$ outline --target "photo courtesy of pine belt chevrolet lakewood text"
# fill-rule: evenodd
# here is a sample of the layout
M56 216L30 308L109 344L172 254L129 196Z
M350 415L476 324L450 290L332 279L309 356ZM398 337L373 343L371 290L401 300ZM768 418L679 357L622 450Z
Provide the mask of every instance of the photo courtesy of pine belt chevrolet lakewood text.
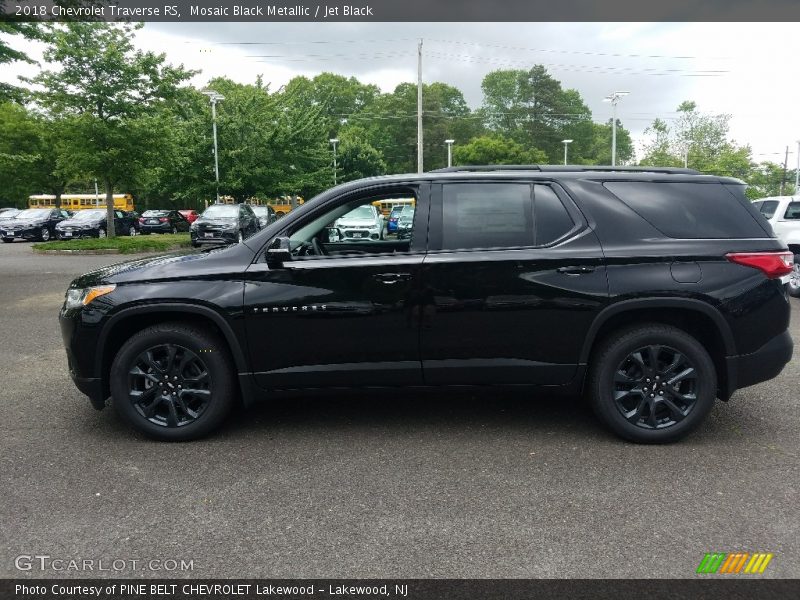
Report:
M154 438L179 441L200 438L221 425L234 405L316 389L468 389L473 386L588 397L600 421L624 439L648 443L676 441L697 427L708 415L716 399L727 401L736 390L777 376L791 358L789 279L796 259L757 208L746 199L741 180L670 168L528 166L455 167L421 174L385 176L346 183L326 191L250 236L203 248L109 266L76 278L70 285L59 317L71 376L97 410L110 402L123 421ZM404 223L390 229L387 222L396 201L403 204Z

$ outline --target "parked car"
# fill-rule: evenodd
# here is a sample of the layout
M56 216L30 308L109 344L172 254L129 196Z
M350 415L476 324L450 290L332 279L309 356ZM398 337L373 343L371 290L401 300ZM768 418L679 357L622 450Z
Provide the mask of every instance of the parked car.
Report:
M260 227L258 218L248 204L215 204L208 207L192 225L191 230L191 241L193 246L197 247L203 244L237 243L259 231Z
M18 214L19 214L20 210L15 208L4 208L0 214L0 223L7 220L12 219Z
M388 218L387 225L387 233L397 233L397 222L401 212L402 212L405 205L397 205L392 208Z
M133 221L137 236L140 232L140 224L139 220L141 216L137 211L122 211L125 215L133 220Z
M68 211L61 209L26 209L17 213L13 218L0 222L0 234L4 243L9 243L19 239L31 241L48 241L55 236L55 228L57 224L70 216Z
M779 196L760 199L753 203L769 222L773 230L794 254L794 268L789 280L789 294L795 297L800 297L800 196Z
M245 406L259 399L305 393L305 388L367 390L383 387L434 390L480 388L544 391L550 396L586 394L600 420L622 438L645 443L673 442L704 422L717 398L727 401L736 390L775 377L791 359L790 307L786 284L793 256L744 194L745 184L734 178L703 175L688 169L615 167L495 166L457 168L349 182L324 192L244 242L208 253L191 251L104 267L72 281L59 317L72 379L100 410L111 395L116 412L130 425L160 440L188 440L218 428L240 395ZM416 203L410 239L341 239L332 224L365 206L401 194L414 195ZM214 206L206 212L235 221L244 207Z
M146 210L139 219L140 230L141 234L161 233L171 233L188 232L190 228L190 224L182 214L175 210Z
M410 239L413 226L413 224L415 209L414 205L408 204L403 207L397 219L396 230L398 239Z
M277 218L276 214L272 207L267 205L249 205L259 220L259 224L260 228L263 228L274 222Z
M335 227L338 228L345 241L373 240L384 240L386 233L386 224L385 219L376 206L369 204L365 204L356 208L339 218L335 223Z
M60 240L86 238L103 238L107 236L108 229L107 220L107 211L103 209L87 209L74 212L73 216L58 223L55 228L55 236ZM116 210L114 214L114 220L115 234L119 236L136 236L136 219L124 211Z
M177 211L191 224L199 217L199 213L195 210L191 209L185 209Z

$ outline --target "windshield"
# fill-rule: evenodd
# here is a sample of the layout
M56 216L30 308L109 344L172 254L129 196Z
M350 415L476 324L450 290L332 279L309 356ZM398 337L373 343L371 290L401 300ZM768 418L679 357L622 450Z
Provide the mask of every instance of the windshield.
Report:
M80 211L71 218L74 220L93 220L102 219L105 215L105 211L99 210L84 210Z
M342 217L342 219L374 219L374 214L371 206L363 205L349 212Z
M170 212L166 210L147 210L141 215L144 217L156 217L167 216Z
M212 205L203 212L203 217L212 218L236 218L238 215L238 206L232 205Z
M21 219L43 217L47 217L50 213L50 209L27 209L19 212L14 218Z

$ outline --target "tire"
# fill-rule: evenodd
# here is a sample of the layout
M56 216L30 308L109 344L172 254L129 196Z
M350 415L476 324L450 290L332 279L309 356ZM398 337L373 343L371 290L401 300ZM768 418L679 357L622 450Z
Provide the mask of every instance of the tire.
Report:
M128 231L128 236L132 237L136 235L136 230L134 226L131 226Z
M800 298L800 254L794 254L794 261L793 270L789 277L788 290L789 295L796 298Z
M111 392L115 411L123 421L152 438L164 441L187 441L203 437L221 425L233 406L236 384L233 365L226 346L221 338L195 326L178 323L164 323L144 329L131 337L121 348L114 359L110 374ZM174 349L171 366L168 362L170 348ZM189 384L194 386L195 395L187 393ZM138 395L149 394L145 400L137 400ZM146 360L148 351L152 360Z
M243 232L240 230L239 229L237 243L242 243L244 239Z
M46 242L50 240L50 232L48 228L45 227L41 229L40 234L41 241Z
M605 425L620 437L639 443L668 443L682 438L700 425L710 412L716 398L717 378L713 361L701 343L684 331L671 326L659 324L646 324L622 331L605 340L594 354L590 368L589 389L590 399L594 412ZM691 368L693 372L686 375L673 386L669 383ZM657 350L654 370L651 348Z
M105 238L106 236L106 230L102 227L98 229L98 238Z
M178 233L178 229L177 226L173 226L171 232L172 234L176 234Z

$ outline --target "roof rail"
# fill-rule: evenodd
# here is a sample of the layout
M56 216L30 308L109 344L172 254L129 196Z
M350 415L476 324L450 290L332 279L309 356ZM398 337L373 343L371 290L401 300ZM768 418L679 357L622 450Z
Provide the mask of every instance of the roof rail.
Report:
M432 173L465 172L521 171L558 172L630 172L676 174L701 174L696 170L687 168L673 167L620 166L590 165L472 165L468 166L447 167L430 171Z

